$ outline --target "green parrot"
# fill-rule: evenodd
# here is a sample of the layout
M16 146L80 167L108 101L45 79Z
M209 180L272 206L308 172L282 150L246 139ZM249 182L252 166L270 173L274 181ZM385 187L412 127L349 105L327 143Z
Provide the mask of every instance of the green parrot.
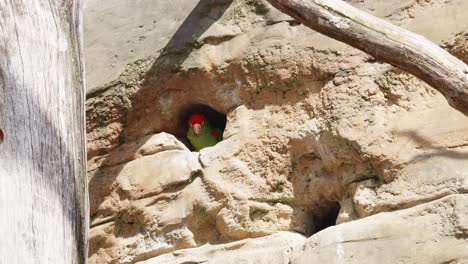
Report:
M204 148L213 146L222 140L222 133L221 129L217 128L213 128L209 123L203 116L198 114L195 114L190 117L189 122L189 128L187 133L187 137L192 145L194 147L195 151L199 151Z

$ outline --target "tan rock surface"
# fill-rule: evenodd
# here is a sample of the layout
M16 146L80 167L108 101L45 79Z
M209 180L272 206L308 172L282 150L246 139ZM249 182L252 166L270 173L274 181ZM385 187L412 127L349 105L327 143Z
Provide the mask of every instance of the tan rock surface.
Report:
M207 245L194 249L181 250L145 261L139 263L142 264L162 264L171 263L175 264L192 263L212 263L235 264L244 263L269 264L273 263L278 264L289 264L293 248L300 246L306 241L305 237L299 234L291 232L280 232L272 235L254 239L247 239L220 245Z
M453 55L457 57L466 63L468 63L468 31L464 31L464 32L457 33L450 41L447 41L443 43L443 47L450 51Z
M172 263L176 264L189 263L244 263L248 264L271 263L299 264L320 263L357 263L361 264L388 263L468 263L468 245L466 241L468 233L466 217L468 217L468 195L451 195L432 202L395 212L386 212L348 223L331 227L324 230L307 239L298 234L282 232L272 235L254 239L248 239L221 245L207 245L194 249L180 250L141 262L141 264L153 264Z
M466 242L466 194L468 190L468 118L449 107L442 96L416 79L351 48L313 32L277 12L263 1L178 1L173 5L157 3L154 9L148 1L121 1L121 5L108 9L107 3L88 0L88 34L94 34L89 40L87 55L98 59L88 69L96 69L113 59L108 53L100 53L108 41L114 42L107 52L115 53L120 48L138 48L138 52L123 54L113 70L106 68L101 75L91 70L87 107L88 160L91 213L89 263L196 263L206 261L211 263L302 263L314 258L319 263L373 263L382 256L405 263L447 263L462 261ZM460 21L468 21L468 13L464 12L465 1L432 1L393 0L388 2L354 1L350 2L438 41L461 31ZM224 140L215 146L192 153L185 144L186 113L201 104L227 115ZM445 46L462 59L467 42L459 35ZM148 27L152 28L143 44L126 43ZM427 26L433 20L446 20L444 32ZM129 62L125 71L111 83L101 84L115 77L116 72ZM162 30L151 24L155 16L160 18ZM133 8L134 12L127 17L124 11ZM115 20L128 23L119 28ZM110 30L101 36L95 35L101 30ZM179 4L181 10L167 10ZM431 254L419 254L427 247ZM109 24L101 25L103 17Z
M294 264L319 263L393 263L466 263L468 259L467 226L466 218L468 214L468 195L451 195L435 201L404 210L379 214L359 220L329 228L308 239L304 245L294 249L289 263Z

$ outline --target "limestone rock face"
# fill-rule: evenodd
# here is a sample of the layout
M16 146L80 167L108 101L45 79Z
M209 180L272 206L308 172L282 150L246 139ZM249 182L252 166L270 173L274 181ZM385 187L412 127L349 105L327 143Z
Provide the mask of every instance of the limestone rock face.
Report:
M176 264L189 263L206 263L212 264L219 263L232 264L245 263L268 264L274 263L281 264L289 264L293 253L293 248L300 246L307 242L305 237L299 234L291 232L279 232L272 235L254 239L246 239L230 243L219 245L205 245L195 249L188 249L176 251L170 254L167 254L141 262L141 264L161 264L172 263Z
M309 30L277 11L264 1L239 0L229 1L118 1L114 6L102 1L87 0L86 51L89 75L87 104L88 163L91 217L89 263L410 263L462 263L467 262L468 118L450 107L439 93L415 78L349 47ZM461 33L468 22L468 1L423 1L392 0L388 1L347 1L361 8L426 36L436 42L447 40L443 46L466 62L466 33ZM222 143L192 153L186 139L187 113L205 106L224 114L227 120ZM431 26L435 20L441 28Z
M397 212L383 213L372 216L327 229L310 238L300 247L294 250L289 263L295 264L318 263L433 263L466 263L468 259L468 253L466 240L468 232L466 219L468 207L468 196L464 195L450 195L443 198L408 209L404 209Z
M450 51L453 55L457 57L466 63L468 63L468 29L467 31L461 32L456 34L454 38L449 41L447 41L443 43L443 47Z
M160 256L140 263L151 264L176 263L276 263L283 264L336 263L357 263L361 264L386 263L468 263L468 253L466 241L467 231L466 211L468 210L468 200L466 195L451 195L435 201L396 212L379 214L337 226L331 227L307 239L295 233L280 233L255 239L248 239L221 245L206 245L196 249L181 250Z

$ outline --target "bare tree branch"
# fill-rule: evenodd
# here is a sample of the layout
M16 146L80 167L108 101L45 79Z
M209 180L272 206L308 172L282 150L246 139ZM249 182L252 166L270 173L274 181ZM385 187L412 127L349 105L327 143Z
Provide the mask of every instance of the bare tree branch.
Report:
M352 46L373 56L377 59L391 64L421 79L436 89L444 95L451 106L468 116L468 68L466 64L432 42L423 37L360 10L340 0L267 0L275 7L307 26L325 35Z

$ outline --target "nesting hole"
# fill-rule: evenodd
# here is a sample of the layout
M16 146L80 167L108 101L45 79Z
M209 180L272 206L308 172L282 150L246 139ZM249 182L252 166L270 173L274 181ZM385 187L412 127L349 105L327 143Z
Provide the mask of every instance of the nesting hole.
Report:
M193 150L193 146L192 146L187 138L187 132L189 128L189 117L195 114L200 114L204 116L209 121L212 126L220 129L224 131L226 124L226 114L222 113L215 110L209 106L202 104L190 104L183 107L180 111L178 117L178 121L177 128L174 135L190 149Z
M0 129L0 144L3 143L4 139L4 134L2 129Z
M339 203L337 202L330 202L325 205L319 208L314 214L314 229L313 227L314 232L312 233L316 233L329 227L332 226L336 225L336 220L340 211L341 208Z

